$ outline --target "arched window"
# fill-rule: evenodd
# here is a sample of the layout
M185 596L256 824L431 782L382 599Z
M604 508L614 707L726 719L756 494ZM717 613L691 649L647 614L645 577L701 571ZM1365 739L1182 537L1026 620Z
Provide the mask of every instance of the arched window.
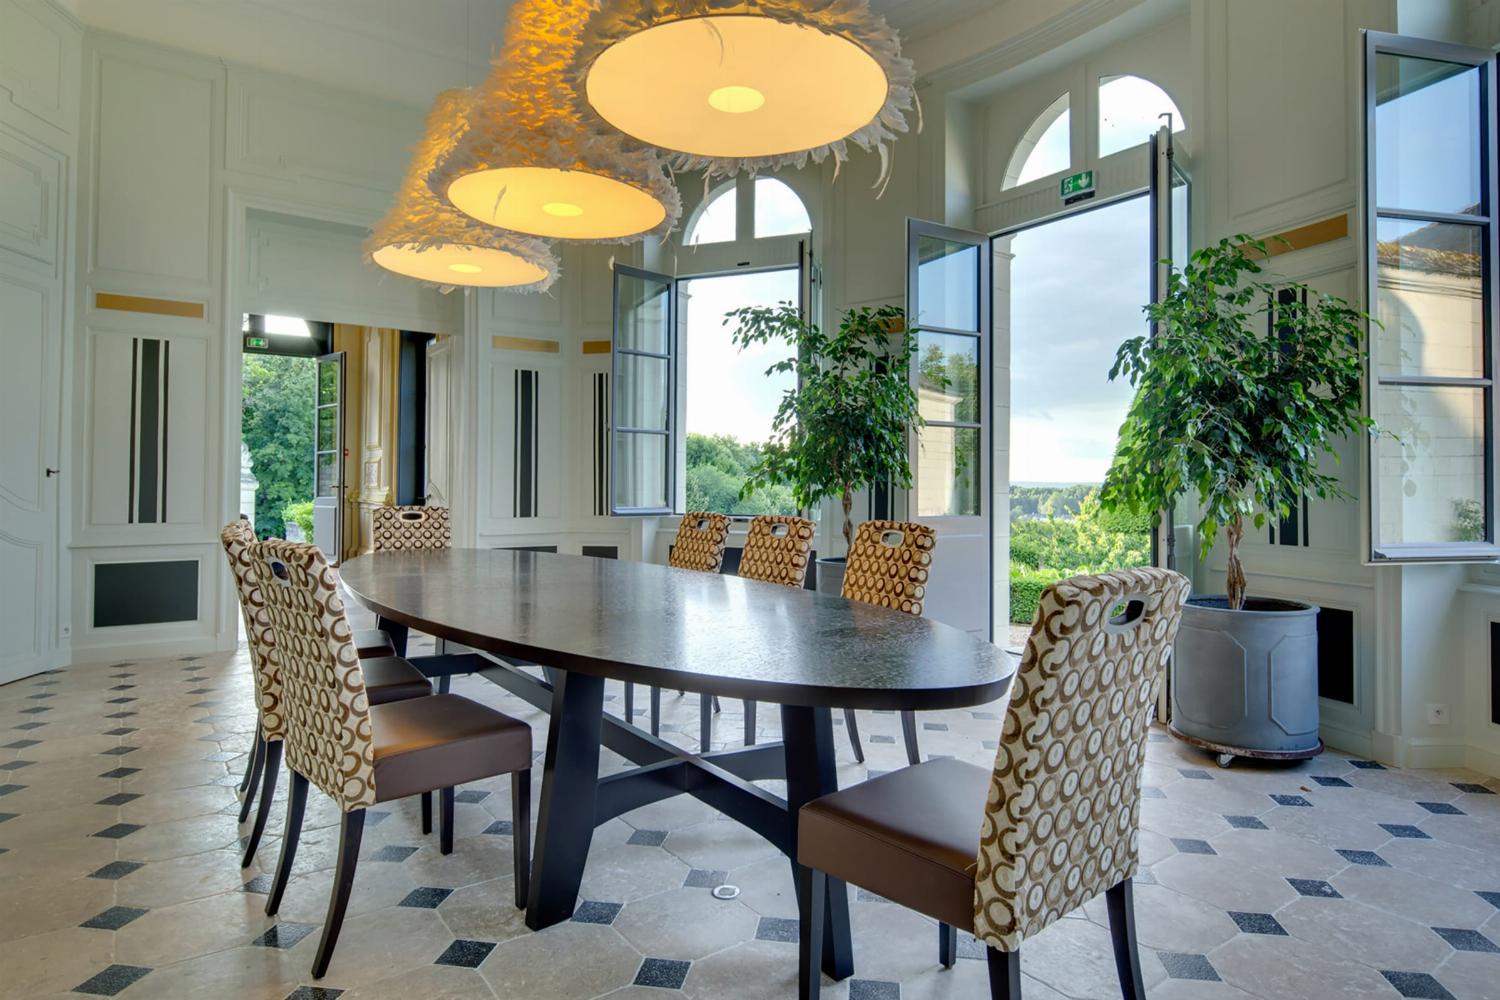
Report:
M754 220L753 237L760 238L793 235L810 232L812 227L808 212L800 197L784 182L776 178L761 177L755 179L753 191L754 205Z
M735 183L731 182L723 185L709 195L688 226L685 244L691 246L735 241L737 234L737 203Z
M1011 158L1002 187L1008 189L1069 169L1071 162L1070 135L1070 95L1066 93L1058 98L1035 119L1018 144Z
M1185 130L1185 121L1178 107L1168 94L1155 83L1135 75L1113 75L1100 78L1098 93L1099 156L1103 157L1143 143L1163 124L1162 115L1170 113L1173 133Z

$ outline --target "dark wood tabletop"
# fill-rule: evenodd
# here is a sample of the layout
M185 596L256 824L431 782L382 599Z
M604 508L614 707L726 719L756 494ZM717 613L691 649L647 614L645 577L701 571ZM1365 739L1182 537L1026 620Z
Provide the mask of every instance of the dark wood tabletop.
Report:
M343 583L358 601L386 619L483 651L606 678L787 705L881 709L937 710L981 704L1003 696L1015 671L1014 660L1001 649L952 626L811 591L646 563L524 551L452 549L435 551L375 553L350 560L341 569Z

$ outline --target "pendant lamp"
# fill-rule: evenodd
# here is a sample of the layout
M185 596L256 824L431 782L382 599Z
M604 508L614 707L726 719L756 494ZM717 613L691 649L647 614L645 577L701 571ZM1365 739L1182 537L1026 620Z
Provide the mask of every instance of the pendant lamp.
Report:
M830 155L843 162L849 143L881 152L883 179L888 169L888 144L907 129L905 113L915 102L913 65L900 54L900 38L865 0L600 0L597 11L587 21L569 73L584 125L611 126L642 144L668 152L675 168L705 170L710 176L820 162Z
M428 116L425 134L416 148L394 205L375 228L365 248L374 263L393 272L441 286L482 286L541 292L552 284L559 272L557 259L543 241L498 230L473 220L432 195L426 179L441 155L452 147L456 138L464 132L474 95L465 89L440 92Z
M528 235L588 242L621 242L669 232L680 216L680 200L657 151L632 143L611 128L584 127L566 77L582 28L594 4L580 0L520 0L512 10L504 46L483 86L467 131L428 178L432 192L481 222Z

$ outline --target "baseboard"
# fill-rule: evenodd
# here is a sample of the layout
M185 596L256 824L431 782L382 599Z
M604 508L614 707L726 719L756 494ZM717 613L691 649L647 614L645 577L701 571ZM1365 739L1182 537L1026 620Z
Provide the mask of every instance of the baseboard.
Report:
M1467 766L1466 762L1471 748L1461 743L1442 742L1426 738L1413 738L1405 741L1404 759L1398 762L1403 766L1416 769L1461 768Z
M1319 734L1326 747L1361 757L1379 759L1375 754L1372 744L1372 734L1367 730L1358 730L1346 728L1325 720L1319 726Z
M80 646L75 643L70 663L81 664L127 660L136 661L233 652L236 648L236 639L231 637L187 637L165 640L113 641L95 646Z
M1500 753L1472 746L1467 746L1464 766L1492 778L1500 778Z

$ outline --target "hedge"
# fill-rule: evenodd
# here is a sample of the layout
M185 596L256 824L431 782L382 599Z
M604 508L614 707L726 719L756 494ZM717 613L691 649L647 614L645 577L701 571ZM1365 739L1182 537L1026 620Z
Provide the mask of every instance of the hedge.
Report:
M1018 566L1012 562L1010 573L1010 598L1009 615L1011 623L1028 625L1034 622L1038 609L1041 595L1046 588L1066 575L1056 571L1036 570Z

